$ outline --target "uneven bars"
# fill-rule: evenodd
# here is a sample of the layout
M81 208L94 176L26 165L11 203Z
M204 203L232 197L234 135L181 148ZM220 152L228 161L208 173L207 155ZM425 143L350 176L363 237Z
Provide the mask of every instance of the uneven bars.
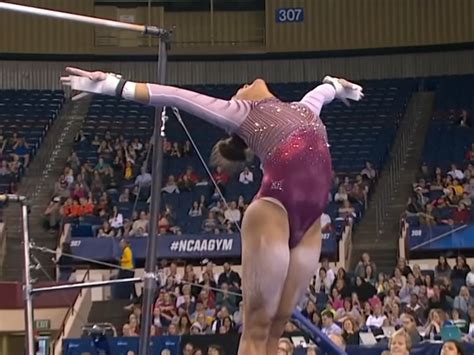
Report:
M71 284L67 284L55 286L44 287L36 288L32 288L30 291L32 294L46 292L67 290L81 288L90 288L106 286L116 284L131 283L135 283L143 281L142 279L137 277L138 278L131 278L111 280L90 282Z
M63 20L72 21L106 27L122 30L126 30L138 32L145 34L159 36L167 34L167 30L153 26L140 25L105 19L82 15L75 14L59 11L29 6L20 5L11 3L0 2L0 10L4 10L28 14L41 16Z

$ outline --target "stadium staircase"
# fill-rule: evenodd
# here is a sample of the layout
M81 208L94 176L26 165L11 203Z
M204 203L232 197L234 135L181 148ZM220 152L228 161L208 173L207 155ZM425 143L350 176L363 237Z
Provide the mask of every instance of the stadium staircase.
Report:
M56 249L58 240L57 234L52 234L46 231L43 226L44 219L43 214L51 198L55 181L57 180L63 171L67 158L72 150L74 138L81 126L88 108L90 101L86 99L75 102L70 101L65 103L59 115L49 130L44 142L29 167L26 175L22 180L17 193L28 196L30 209L29 224L30 237L38 246L42 246L52 249ZM21 216L21 207L17 204L10 203L4 210L4 218L7 228L7 249L3 266L2 279L10 281L22 281L23 262ZM51 278L55 278L55 265L51 259L54 255L38 252L31 253L36 257L43 268L39 270L33 270L33 278L39 281L51 281Z
M118 335L122 335L122 328L124 324L128 322L128 317L130 312L125 310L124 307L130 304L130 300L115 300L111 300L101 301L97 301L93 302L92 306L89 313L88 320L88 324L110 323L114 326L116 330Z
M431 92L417 92L411 98L397 134L396 140L390 154L390 160L379 176L379 180L372 198L372 202L360 224L354 234L351 255L351 265L353 270L358 262L361 255L364 251L369 253L373 262L377 265L377 271L392 274L398 255L398 241L400 221L400 217L405 209L407 200L411 192L410 185L414 181L420 165L420 159L430 120L432 116L435 94Z

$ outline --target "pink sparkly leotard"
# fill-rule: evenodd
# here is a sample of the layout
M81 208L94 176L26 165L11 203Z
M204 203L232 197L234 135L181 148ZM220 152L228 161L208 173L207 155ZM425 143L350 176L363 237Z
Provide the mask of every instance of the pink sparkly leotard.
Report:
M222 100L178 88L152 84L148 84L151 105L175 106L241 137L262 161L264 173L261 187L255 198L272 198L278 200L287 211L290 229L290 247L296 246L310 226L320 217L327 203L331 182L332 168L325 126L319 117L322 106L335 98L335 90L331 84L320 85L310 92L299 102L285 103L276 98L271 98L259 101Z

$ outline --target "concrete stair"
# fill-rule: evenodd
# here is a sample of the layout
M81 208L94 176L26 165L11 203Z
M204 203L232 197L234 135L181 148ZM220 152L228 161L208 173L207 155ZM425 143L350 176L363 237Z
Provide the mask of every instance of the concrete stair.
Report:
M128 318L131 311L124 310L124 307L130 304L130 300L108 300L106 301L97 301L93 302L88 318L88 322L91 324L98 323L110 323L114 326L116 330L118 335L122 335L122 328L124 324L128 322Z
M48 132L46 137L37 154L32 161L25 176L21 182L18 193L27 196L30 211L29 216L29 222L30 240L39 246L56 249L59 235L46 231L43 226L43 213L51 198L55 182L63 171L66 161L72 150L74 137L81 127L90 102L90 100L81 100L77 102L67 101L59 115ZM10 202L4 210L4 221L7 227L7 250L1 274L1 279L9 281L22 281L23 262L21 216L21 206ZM51 259L54 255L33 251L32 254L43 267L38 270L33 270L32 277L40 281L49 281L55 278L55 266Z
M398 241L401 215L405 210L407 200L411 193L411 184L414 180L419 168L421 154L432 113L434 100L434 93L428 92L420 92L413 95L408 105L407 110L400 126L388 163L381 173L369 206L364 217L353 236L353 245L350 265L354 268L363 252L368 252L380 271L392 274L398 255Z

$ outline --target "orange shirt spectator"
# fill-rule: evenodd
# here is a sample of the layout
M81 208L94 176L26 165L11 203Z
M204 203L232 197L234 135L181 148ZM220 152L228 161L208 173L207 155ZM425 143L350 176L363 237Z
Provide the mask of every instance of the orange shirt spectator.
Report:
M81 206L80 204L81 210L81 215L89 215L93 214L93 210L94 210L93 204L89 201L85 199L81 199Z

